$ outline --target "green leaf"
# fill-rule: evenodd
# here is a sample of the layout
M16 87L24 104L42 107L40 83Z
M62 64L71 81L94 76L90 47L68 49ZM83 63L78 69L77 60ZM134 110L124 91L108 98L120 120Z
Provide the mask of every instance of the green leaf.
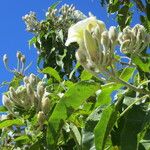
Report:
M55 9L62 1L63 0L60 0L56 2L50 6L51 9Z
M141 142L139 146L139 150L150 150L150 140L141 140Z
M76 70L80 67L80 63L77 63L73 70L71 72L69 76L69 79L71 79Z
M30 148L30 150L41 150L41 143L37 142L33 144Z
M4 81L0 84L0 87L2 87L10 84L10 82Z
M121 4L122 3L118 0L115 0L109 4L108 9L108 13L114 13L118 11Z
M130 24L132 16L132 13L130 11L130 7L132 7L132 5L126 5L128 4L124 5L119 9L117 16L117 20L120 28L122 31L123 29L124 28L128 25Z
M135 68L130 68L128 67L124 69L121 73L120 78L124 80L124 81L128 81L132 76L135 70Z
M95 144L96 150L104 150L108 135L109 135L118 117L118 112L116 111L114 106L112 105L108 106L102 113L102 115L99 121L94 130L95 138Z
M140 105L134 105L125 116L124 119L123 128L121 132L121 138L120 136L121 142L120 141L121 149L122 150L130 150L130 149L132 150L137 149L138 143L137 137L138 133L140 133L142 131L146 121L147 121L147 113L144 109L144 106Z
M7 112L8 111L6 107L4 106L0 106L0 112Z
M0 129L5 128L3 127L8 127L14 125L19 125L20 126L25 124L19 119L14 119L12 120L6 120L0 121Z
M140 16L140 19L142 23L148 32L150 33L150 20L148 20L148 18L144 16Z
M146 72L150 72L150 58L148 57L143 57L143 58L136 56L137 57L133 57L132 61L143 71Z
M32 140L26 135L22 135L14 139L14 142L16 142L20 144L24 144L30 142Z
M56 62L58 66L59 66L63 69L64 68L64 64L63 59L66 57L67 51L68 50L64 49L64 53L62 55L58 55L56 58Z
M111 95L113 91L117 90L124 86L125 85L121 84L112 82L101 86L101 91L99 95L98 93L97 104L96 102L96 107L101 106L99 105L110 104L112 100L112 99ZM132 76L135 70L135 68L125 68L121 73L120 78L123 80L127 82Z
M81 81L90 80L91 79L93 75L89 72L87 70L83 70L80 77Z
M103 105L110 104L111 102L112 97L111 99L111 93L114 91L119 89L122 85L114 83L114 82L111 83L109 83L101 86L101 90L100 94L98 94L97 102L96 103L96 107Z
M58 81L59 81L60 83L61 79L57 71L51 67L46 67L48 68L44 68L42 71L42 73L48 74L53 77Z
M105 106L101 106L101 107L96 108L88 117L86 120L84 128L82 130L82 148L83 150L87 150L94 149L95 148L94 139L94 135L93 130L97 124L101 117L102 113L103 109L104 111Z
M23 76L21 75L16 74L12 80L9 85L9 87L17 88L20 84L23 78Z
M63 30L61 29L62 30L58 31L59 41L60 39L62 43L64 40Z
M29 40L29 47L30 47L35 43L36 43L37 38L34 36L33 38Z
M81 137L80 133L78 129L75 125L71 123L70 125L70 129L72 133L73 137L76 142L76 144L78 147L79 149L81 146Z
M49 146L50 149L55 149L56 147L55 148L59 135L59 133L61 129L64 124L65 120L69 118L75 110L77 110L82 103L88 98L96 92L99 88L100 87L99 84L92 82L87 82L83 81L71 86L71 87L65 94L61 100L59 101L54 110L50 118L49 117L48 125L47 138L47 142Z

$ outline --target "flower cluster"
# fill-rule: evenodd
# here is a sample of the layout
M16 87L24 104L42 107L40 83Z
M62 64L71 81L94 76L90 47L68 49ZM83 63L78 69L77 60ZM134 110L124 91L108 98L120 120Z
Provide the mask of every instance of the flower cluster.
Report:
M47 28L47 26L50 26L52 28L63 29L65 30L69 28L70 24L75 23L81 20L86 18L86 17L81 11L74 9L76 8L72 5L70 5L64 4L59 10L55 9L53 9L50 7L46 13L47 22L43 21L39 22L37 19L36 14L35 12L30 12L21 18L25 21L26 26L26 30L30 32L37 32L42 31L43 28Z
M68 38L66 42L66 46L70 45L70 43L77 42L79 46L79 48L76 53L76 57L77 59L84 68L92 72L99 73L103 71L109 72L108 71L108 67L112 68L113 65L115 61L114 62L115 46L117 45L121 45L120 48L123 53L141 53L147 46L150 42L150 35L146 33L146 32L145 28L141 25L137 25L132 28L128 27L127 27L123 30L124 31L119 33L116 28L117 27L111 26L108 31L105 26L104 22L101 21L96 19L96 17L92 16L90 17L85 19L77 23L69 28L68 34Z
M79 44L79 48L77 52L76 53L76 57L83 67L89 70L99 72L103 70L107 69L108 66L110 66L113 60L114 52L114 48L117 43L117 39L118 35L116 28L112 26L108 31L106 28L104 22L101 21L96 19L96 18L92 16L80 22L79 22L71 27L70 28L68 32L68 38L66 42L66 46L67 46L71 43L76 42Z
M25 21L26 26L26 30L30 32L35 32L33 31L39 30L40 24L37 20L36 15L36 13L31 11L30 10L29 14L27 14L21 18Z
M38 114L41 114L42 113L45 119L48 115L50 111L51 107L51 102L49 97L50 93L48 92L47 91L45 86L43 82L33 74L32 75L31 73L29 77L25 76L23 80L23 82L24 84L15 89L12 87L10 87L8 92L4 94L2 99L4 106L8 109L9 113L16 115L20 115L17 113L23 113L31 111L29 110L34 110L38 115L38 119L40 124L44 123L40 121L41 119L41 115Z
M147 34L145 29L142 25L138 24L136 25L132 28L128 26L122 30L124 31L120 33L118 39L121 46L121 48L120 48L123 53L131 53L129 54L137 53L141 53L147 46L150 42L150 35L148 33Z
M70 5L64 4L59 10L55 9L53 9L50 7L46 13L46 17L54 22L56 26L61 25L63 26L61 27L67 26L65 25L70 25L69 21L70 22L73 22L74 23L86 18L86 17L81 11L74 9L76 8L72 5Z
M17 67L14 69L15 68L11 69L8 65L8 58L6 54L3 56L3 62L6 69L10 72L16 73L22 75L23 75L30 65L26 67L26 59L25 55L23 55L19 50L16 54L17 60Z

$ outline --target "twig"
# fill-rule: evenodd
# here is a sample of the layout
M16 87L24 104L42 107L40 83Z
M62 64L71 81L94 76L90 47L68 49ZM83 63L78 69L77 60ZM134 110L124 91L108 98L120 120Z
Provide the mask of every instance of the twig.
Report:
M128 112L132 107L132 106L138 102L139 102L145 98L149 97L149 95L144 95L144 96L139 98L132 103L121 113L119 117L122 118L120 117L124 116L124 114Z

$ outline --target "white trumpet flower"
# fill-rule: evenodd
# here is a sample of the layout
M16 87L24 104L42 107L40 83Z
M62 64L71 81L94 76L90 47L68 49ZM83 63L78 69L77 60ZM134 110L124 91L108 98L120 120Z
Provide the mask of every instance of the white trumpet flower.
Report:
M118 33L115 27L110 27L109 32L106 28L104 22L101 21L96 19L96 17L92 16L88 18L77 23L69 28L68 34L68 38L66 42L66 46L74 42L77 42L79 46L79 48L76 53L76 58L84 68L92 72L94 72L98 73L103 70L107 70L105 69L111 64L114 54L114 48L117 43L118 35Z
M76 42L78 43L80 48L82 48L82 46L85 47L81 44L83 44L84 38L84 31L85 29L89 31L90 32L92 32L93 31L95 27L99 26L99 28L103 31L105 30L105 26L104 22L101 21L96 19L96 17L90 17L86 19L85 19L81 21L80 21L74 25L69 28L68 33L68 38L65 44L67 46L69 46L71 43Z

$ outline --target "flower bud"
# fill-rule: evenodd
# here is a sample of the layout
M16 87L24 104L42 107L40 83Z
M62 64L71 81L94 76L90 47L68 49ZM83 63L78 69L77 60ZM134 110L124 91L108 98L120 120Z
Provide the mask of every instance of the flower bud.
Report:
M102 32L98 25L94 28L94 31L92 36L95 38L96 38L97 41L100 42L101 38L101 32Z
M122 43L120 48L123 53L128 53L130 50L129 46L130 44L130 40L127 40Z
M31 85L29 83L28 82L27 87L26 91L27 89L27 93L29 97L29 99L32 101L29 103L34 104L34 100L35 96L34 95L34 90L33 90Z
M101 42L104 47L103 47L105 51L107 50L110 45L110 41L108 31L104 31L101 36Z
M9 98L5 95L3 95L2 98L2 102L4 106L6 106L7 109L10 109L12 105L12 103L10 99L11 98Z
M14 100L18 99L17 98L17 96L16 92L13 87L10 87L9 92L10 90L10 97Z
M29 77L29 81L32 86L34 86L36 83L36 77L32 72Z
M75 55L77 60L79 61L81 65L85 65L87 62L86 58L87 60L87 52L79 49L76 53Z
M138 32L139 29L142 28L143 28L143 26L139 24L136 24L132 29L132 31L135 37L137 36Z
M3 55L3 62L7 67L8 59L7 54Z
M140 28L138 31L137 36L137 42L143 42L143 41L145 38L145 34L144 29ZM145 41L144 40L144 42L145 42Z
M117 33L116 27L112 26L109 28L109 37L112 42L115 42L116 41L118 36L118 31Z
M88 30L85 30L84 35L84 40L86 49L89 55L93 62L94 61L98 61L98 56L97 58L98 54L98 46L95 39L94 39Z
M40 107L42 107L42 111L47 115L49 113L50 109L50 99L47 97L43 97L42 100L42 104L41 102L42 106Z
M150 34L147 34L145 37L145 41L148 45L150 42Z
M42 97L44 93L45 89L42 82L39 82L37 86L37 94L39 98L43 98Z
M38 116L37 114L37 119L40 126L42 126L43 125L46 118L45 119L45 115L43 111L39 111Z
M23 79L24 84L27 85L29 82L29 80L27 76L26 75Z
M16 54L16 57L20 60L22 56L22 54L19 50Z
M22 63L25 63L26 60L25 55L22 55L21 60Z

